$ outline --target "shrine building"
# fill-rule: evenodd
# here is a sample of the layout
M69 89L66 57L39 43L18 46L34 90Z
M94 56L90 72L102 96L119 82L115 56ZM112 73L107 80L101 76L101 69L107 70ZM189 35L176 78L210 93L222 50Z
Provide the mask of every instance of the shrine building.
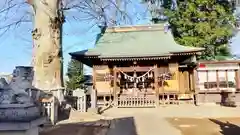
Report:
M195 69L197 65L196 56L201 54L204 49L202 48L189 47L180 45L175 42L170 30L168 30L168 26L161 24L156 24L152 25L127 26L107 28L104 34L101 35L94 48L71 53L70 54L73 58L93 68L93 90L97 90L97 103L100 105L107 105L111 104L118 107L155 107L164 104L178 104L181 102L185 102L194 103L194 96L196 92L195 87Z

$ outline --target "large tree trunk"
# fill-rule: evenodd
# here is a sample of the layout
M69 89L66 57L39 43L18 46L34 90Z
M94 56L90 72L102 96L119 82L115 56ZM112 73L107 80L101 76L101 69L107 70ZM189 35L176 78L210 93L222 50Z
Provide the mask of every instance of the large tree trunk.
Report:
M34 77L33 86L41 90L52 90L61 89L63 86L63 71L62 48L62 24L64 19L62 14L60 10L60 0L29 0L29 3L33 6L34 14L34 28L32 32L34 45L33 50L34 50L33 55L33 62L32 62L34 69Z

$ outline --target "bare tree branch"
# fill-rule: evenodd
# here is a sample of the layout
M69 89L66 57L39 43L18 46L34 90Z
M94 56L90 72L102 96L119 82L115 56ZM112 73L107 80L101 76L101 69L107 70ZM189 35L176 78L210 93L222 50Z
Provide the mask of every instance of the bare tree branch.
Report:
M120 22L123 22L133 24L133 19L133 17L129 15L129 11L125 10L126 7L122 8L122 4L118 5L116 4L115 0L62 0L63 5L61 9L58 9L64 11L65 13L66 18L68 18L68 22L73 21L94 21L99 24L97 25L105 24L112 25L117 25L116 23L120 24ZM5 21L5 23L0 23L0 29L2 32L4 28L4 33L10 29L11 28L16 28L16 26L18 26L18 28L21 23L31 22L31 17L29 16L27 20L26 17L16 17L16 14L13 14L13 11L17 11L18 13L22 11L24 6L24 8L29 11L28 12L22 13L20 14L33 14L28 10L30 10L30 5L26 6L23 5L32 4L27 2L30 2L26 0L5 0L2 2L3 7L0 7L0 19L1 21ZM125 3L125 5L129 4L133 4L132 0L120 0L120 1ZM69 18L66 13L68 12L75 12L75 15L74 15ZM117 11L118 13L117 17L113 16L112 12L114 12ZM140 20L138 16L134 16L135 17L134 19L136 19Z
M116 11L118 12L120 16L116 16L118 17L116 19L120 21L124 21L124 19L131 23L132 23L132 17L129 16L127 12L120 8L120 5L122 4L117 5L113 0L76 0L68 1L66 0L65 4L62 10L70 10L74 11L74 10L85 15L86 16L88 16L96 21L96 22L101 23L112 24L113 22L115 26L116 24L115 19L112 19L115 17L111 17L111 12L115 12ZM124 0L124 2L128 2L130 0ZM123 0L120 1L123 2Z
M143 15L137 15L131 16L131 11L126 8L128 4L135 6L133 0L120 0L120 4L118 5L115 0L62 0L62 7L58 10L64 11L65 19L67 23L71 25L71 22L92 22L96 23L92 26L101 25L106 25L110 26L120 24L134 24L133 19L141 20L138 17ZM19 28L24 24L29 23L29 28L33 27L30 23L33 15L30 5L32 0L3 0L3 2L0 2L0 5L4 5L0 9L0 37L10 31L14 31ZM70 36L69 30L63 32ZM116 14L112 12L117 12L117 16L113 16ZM1 23L2 20L5 23ZM141 14L139 13L133 13L136 14ZM81 33L86 33L84 32L78 32ZM122 6L123 4L124 2L124 6ZM14 14L17 13L18 15ZM27 25L23 26L26 27ZM75 28L72 29L75 30ZM85 31L88 32L88 30Z

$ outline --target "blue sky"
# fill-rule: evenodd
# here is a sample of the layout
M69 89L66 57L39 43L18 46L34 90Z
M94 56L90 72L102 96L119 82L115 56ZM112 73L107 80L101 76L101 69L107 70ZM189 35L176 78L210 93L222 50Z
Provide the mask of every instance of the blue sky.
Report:
M0 62L1 60L0 72L7 73L11 73L15 66L22 65L30 65L31 61L32 53L32 47L31 32L32 22L22 23L18 28L12 29L8 32L1 36L0 37ZM63 28L63 47L64 67L66 67L70 57L68 53L94 47L96 36L99 32L99 28L96 24L96 20L79 21L78 19L76 22L76 17L80 17L79 13L75 11L67 11L66 14L66 21ZM144 24L149 23L149 18L146 11L143 6L138 3L127 4L127 10L131 10L131 14L128 14L129 17L133 18L129 24ZM4 22L0 22L0 26L13 21L19 19L19 14L17 16L13 13L21 13L28 11L30 9L27 7L20 9L14 9L11 15L8 15L13 18L8 19ZM2 4L0 0L0 10ZM88 73L91 72L88 68L87 70ZM18 1L22 0L15 0ZM0 17L1 19L1 14Z
M0 60L2 64L0 66L0 73L2 72L7 73L11 73L15 66L22 65L30 65L31 61L32 51L31 31L32 23L24 23L19 27L13 29L7 33L0 37ZM66 17L67 15L66 22L64 25L63 32L63 46L64 66L66 66L71 56L67 53L80 50L94 47L95 40L95 36L100 32L96 24L96 21L91 20L85 21L76 21L73 16L75 16L77 12L66 12ZM127 9L132 11L132 14L129 14L130 18L136 18L132 20L131 24L143 24L150 23L148 14L145 11L143 6L137 3L132 3L127 6ZM231 46L232 50L234 54L240 54L240 46L239 48L240 40L240 33L238 33L235 38L233 38ZM19 11L12 11L12 13L26 12L28 8L24 8ZM17 20L19 15L19 13L17 17L13 17L10 21ZM86 72L90 72L89 68ZM0 9L1 7L1 1L0 3ZM6 22L8 21L10 20L6 20ZM1 21L0 24L1 27ZM1 19L1 14L0 17Z

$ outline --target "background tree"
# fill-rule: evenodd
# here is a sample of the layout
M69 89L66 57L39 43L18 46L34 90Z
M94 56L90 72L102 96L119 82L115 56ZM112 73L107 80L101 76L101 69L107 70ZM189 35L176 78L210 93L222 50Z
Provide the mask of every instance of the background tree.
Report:
M226 1L208 0L187 0L189 1L178 2L178 9L166 12L169 18L169 22L171 26L176 41L183 45L190 46L207 48L205 52L202 56L201 59L211 60L216 59L225 59L231 56L229 42L232 37L234 33L235 23L235 18L233 14L234 12L234 4L230 2Z
M229 44L230 40L234 34L235 25L235 21L234 12L235 6L233 2L225 0L178 0L143 0L143 2L148 3L149 7L149 11L151 12L152 18L153 23L159 23L169 21L176 41L182 45L207 48L205 52L200 59L214 60L212 59L226 59L231 57L230 49Z
M81 83L83 82L84 78L83 68L83 64L80 62L76 60L72 59L71 60L68 64L67 72L68 80L66 83L66 85L67 89L72 90L74 90L81 87Z

